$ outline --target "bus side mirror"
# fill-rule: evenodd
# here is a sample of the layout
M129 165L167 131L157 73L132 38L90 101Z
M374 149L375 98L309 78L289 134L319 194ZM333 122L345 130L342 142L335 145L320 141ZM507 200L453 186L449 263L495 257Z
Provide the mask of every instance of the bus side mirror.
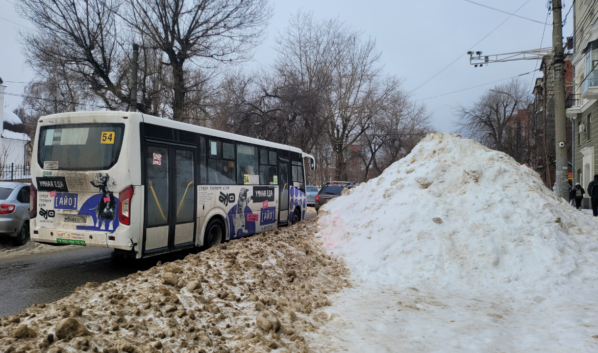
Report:
M309 159L310 166L311 170L315 170L315 160L313 159Z

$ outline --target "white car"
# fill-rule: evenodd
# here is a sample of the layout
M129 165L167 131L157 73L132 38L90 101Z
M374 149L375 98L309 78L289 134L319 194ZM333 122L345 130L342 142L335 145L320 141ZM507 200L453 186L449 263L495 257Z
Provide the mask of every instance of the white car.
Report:
M12 237L15 245L23 245L29 240L29 227L30 189L30 185L25 183L9 182L0 182L0 234L6 236Z

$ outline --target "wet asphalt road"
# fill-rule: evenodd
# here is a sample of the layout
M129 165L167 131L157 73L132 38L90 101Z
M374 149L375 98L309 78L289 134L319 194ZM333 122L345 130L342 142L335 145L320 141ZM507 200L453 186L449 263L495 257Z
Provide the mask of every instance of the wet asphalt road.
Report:
M0 260L0 317L17 313L34 304L52 302L68 296L72 290L88 282L104 282L119 278L136 272L146 270L155 265L158 261L167 262L183 258L189 254L198 252L198 250L186 250L170 254L139 260L125 260L113 258L111 249L81 247L52 253L25 256Z

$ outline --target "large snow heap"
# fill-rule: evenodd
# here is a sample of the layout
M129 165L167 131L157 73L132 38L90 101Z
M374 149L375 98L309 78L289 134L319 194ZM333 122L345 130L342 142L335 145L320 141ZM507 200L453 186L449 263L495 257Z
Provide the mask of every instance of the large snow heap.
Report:
M453 134L433 133L423 139L410 154L387 168L381 176L357 187L349 194L336 199L323 207L319 221L319 234L324 240L324 244L333 254L345 256L357 278L403 287L418 286L433 287L455 285L462 289L474 287L495 293L503 290L532 292L577 281L593 284L598 277L598 223L591 217L576 210L545 187L536 172L518 163L506 154L488 149L476 142Z

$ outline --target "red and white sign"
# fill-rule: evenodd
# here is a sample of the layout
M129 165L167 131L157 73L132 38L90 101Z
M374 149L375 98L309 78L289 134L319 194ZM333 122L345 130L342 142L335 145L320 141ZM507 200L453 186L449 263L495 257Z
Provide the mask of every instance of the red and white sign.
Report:
M262 202L263 204L262 208L268 208L268 200L265 200Z
M55 197L57 193L55 190L50 192L50 197Z
M161 165L161 158L162 158L161 154L157 153L153 153L153 165Z
M251 222L255 222L259 221L259 215L257 214L247 214L247 221Z

